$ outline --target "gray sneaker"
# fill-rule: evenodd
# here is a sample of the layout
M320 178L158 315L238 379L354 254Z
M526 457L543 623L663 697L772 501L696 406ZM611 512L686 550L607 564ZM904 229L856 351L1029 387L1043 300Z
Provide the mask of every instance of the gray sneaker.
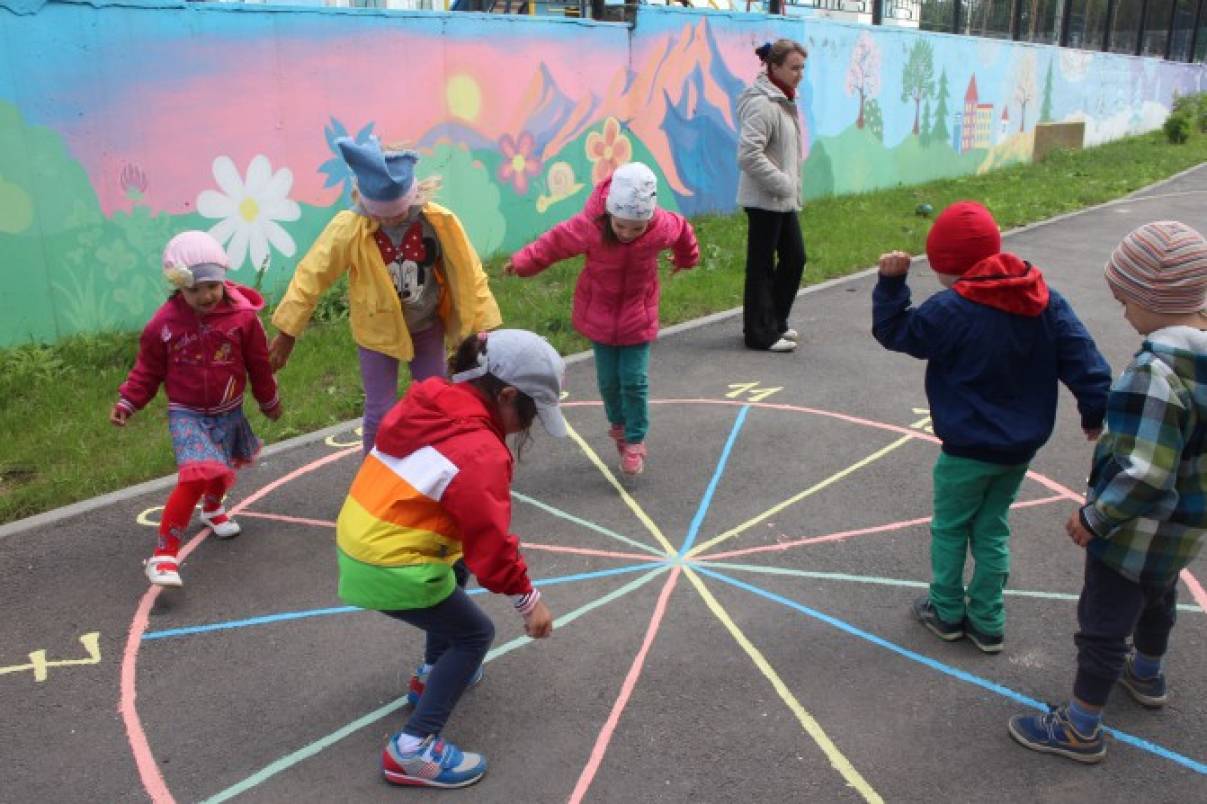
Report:
M965 631L962 623L949 623L940 619L927 595L923 595L915 600L911 608L918 620L929 630L944 641L955 641L965 637Z

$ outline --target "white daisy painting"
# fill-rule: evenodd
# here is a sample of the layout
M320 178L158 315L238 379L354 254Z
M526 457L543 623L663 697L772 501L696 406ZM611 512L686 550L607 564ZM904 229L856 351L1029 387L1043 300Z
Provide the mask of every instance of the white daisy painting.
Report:
M288 197L294 179L289 168L281 168L274 172L268 157L256 155L249 164L245 178L241 176L233 160L224 154L213 161L212 172L220 191L206 189L198 195L196 209L203 217L220 220L209 231L225 248L230 259L232 270L240 268L249 256L252 269L259 270L267 264L271 247L286 257L292 257L297 250L294 241L278 221L294 221L300 218L300 206Z

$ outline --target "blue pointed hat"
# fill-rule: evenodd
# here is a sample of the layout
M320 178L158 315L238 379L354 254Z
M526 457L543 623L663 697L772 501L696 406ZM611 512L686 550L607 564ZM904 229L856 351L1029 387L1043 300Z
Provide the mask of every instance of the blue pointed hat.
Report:
M359 143L348 137L335 140L342 157L354 174L361 205L366 213L375 217L393 217L405 214L416 198L418 187L414 170L420 156L414 150L383 151L379 139L371 136L367 142Z

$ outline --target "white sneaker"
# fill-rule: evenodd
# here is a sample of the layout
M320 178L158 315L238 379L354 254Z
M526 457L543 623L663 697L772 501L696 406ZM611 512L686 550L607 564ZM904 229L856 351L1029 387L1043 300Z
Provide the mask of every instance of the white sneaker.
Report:
M784 339L795 342L799 341L799 332L793 328L789 328L781 334L781 338Z
M797 343L782 336L780 339L768 347L768 351L775 352L789 352L794 351L797 347Z
M239 524L234 520L226 516L225 508L220 508L213 511L207 512L203 510L200 515L201 521L210 527L216 538L221 539L231 539L242 533ZM221 522L215 523L213 519L224 518Z
M179 568L176 556L168 555L154 555L145 561L144 568L146 576L151 584L167 587L182 587L182 580L179 574Z

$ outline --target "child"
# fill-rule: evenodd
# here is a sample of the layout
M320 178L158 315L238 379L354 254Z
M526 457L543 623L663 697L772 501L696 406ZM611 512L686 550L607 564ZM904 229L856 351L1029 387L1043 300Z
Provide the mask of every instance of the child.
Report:
M928 594L917 599L911 608L922 624L942 640L953 641L967 635L982 652L997 653L1003 649L1005 617L1002 593L1009 573L1008 512L1034 453L1048 440L1054 425L1059 380L1076 396L1083 430L1091 441L1100 433L1110 381L1109 368L1066 300L1048 288L1039 269L1010 253L1000 253L1000 232L987 208L972 202L958 202L939 214L925 243L929 260L944 290L913 309L906 280L911 257L899 251L880 256L880 276L874 292L873 334L884 347L927 360L926 390L935 432L943 446L933 471L934 493L931 552L933 578ZM970 584L965 589L963 571L968 550L976 563Z
M372 447L381 418L397 400L399 361L408 361L412 381L444 375L447 350L472 333L500 326L501 318L478 257L455 214L429 200L439 186L439 179L416 180L414 172L419 157L414 151L383 147L375 137L363 144L344 137L336 142L355 179L355 209L338 213L299 264L284 297L271 319L278 331L269 349L274 372L284 366L324 291L347 271L349 316L358 351L365 396L362 444L366 454Z
M130 416L150 402L162 382L169 403L168 422L179 471L178 483L166 502L154 555L145 564L146 576L153 585L181 587L177 553L197 500L202 500L201 519L219 539L230 539L241 533L238 524L226 515L221 501L236 479L236 469L253 461L261 446L242 410L244 386L250 376L253 394L265 416L274 421L282 414L275 380L269 366L265 331L257 315L264 301L255 290L224 280L230 262L221 245L209 233L188 230L173 237L163 252L163 270L169 282L177 288L143 329L136 364L119 390L120 397L108 417L115 426L125 426Z
M546 340L522 330L502 330L470 336L454 355L452 382L437 377L415 384L382 421L375 446L363 463L338 518L339 595L349 604L375 610L424 630L427 635L424 661L412 679L408 696L416 707L403 729L389 740L382 757L384 777L394 784L459 788L478 781L487 769L483 756L464 752L439 736L463 690L481 677L481 665L494 636L494 625L461 589L467 577L457 568L460 558L486 589L511 596L531 638L548 637L553 618L532 585L515 536L509 532L512 461L504 436L520 433L521 447L535 418L555 437L565 436L566 425L558 407L565 364Z
M1143 707L1160 708L1168 698L1162 663L1176 616L1177 576L1200 552L1207 529L1207 480L1202 461L1207 444L1207 263L1207 241L1200 233L1180 222L1164 221L1144 225L1130 233L1114 251L1104 270L1111 291L1124 307L1124 317L1145 339L1140 350L1111 388L1108 401L1106 434L1095 448L1086 504L1070 516L1065 529L1074 543L1086 549L1084 583L1078 606L1077 669L1072 700L1043 715L1018 715L1009 720L1009 733L1023 746L1088 763L1100 762L1107 752L1100 718L1112 687L1117 680Z
M648 367L650 347L658 332L658 255L668 248L674 253L674 273L696 266L700 256L692 225L681 216L656 207L656 177L644 163L624 164L595 188L581 213L563 222L514 255L503 270L519 276L533 276L558 261L585 253L585 263L575 288L572 322L577 331L592 341L599 389L624 473L632 476L643 472L648 428Z

